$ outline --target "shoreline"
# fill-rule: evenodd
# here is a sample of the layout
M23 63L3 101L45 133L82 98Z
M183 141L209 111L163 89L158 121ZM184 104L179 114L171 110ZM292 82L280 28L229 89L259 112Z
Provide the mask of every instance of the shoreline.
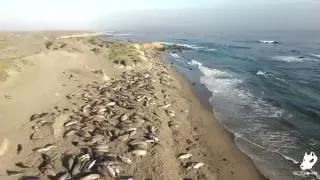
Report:
M192 92L191 93L195 96L202 106L205 109L209 112L211 112L215 122L222 128L227 136L234 146L235 147L234 151L238 151L250 161L252 167L253 165L260 175L261 179L268 180L268 179L256 165L253 159L247 154L240 149L237 145L234 140L235 139L235 135L231 132L228 131L223 125L215 116L215 110L212 104L210 104L209 99L211 98L212 94L200 81L195 80L193 76L188 75L190 69L187 69L178 65L175 61L170 59L170 57L167 56L172 49L168 48L170 49L162 48L166 50L163 53L163 57L164 61L168 64L176 71L177 71L178 75L183 76L182 78L187 82Z
M200 105L210 113L211 111L215 122L216 123L222 128L234 146L235 147L235 151L238 151L242 153L250 162L253 167L257 170L259 175L261 179L265 180L269 180L268 178L264 176L262 172L257 168L254 162L246 153L241 151L237 146L234 141L235 135L224 128L222 124L216 119L214 110L212 105L209 103L208 98L210 98L211 97L206 95L212 94L204 87L200 87L202 88L206 91L205 95L195 92L194 87L194 86L191 81L187 79L187 77L182 73L184 72L180 72L174 67L172 67L174 72L178 75L176 76L180 76L180 83L184 83L188 85L190 87L188 88L187 88L195 98L199 101ZM202 86L202 83L201 85L197 84L196 86Z
M200 108L203 108L207 113L213 117L212 121L214 121L211 123L222 131L222 133L226 135L226 139L229 139L225 142L231 142L228 144L232 152L233 153L238 154L237 160L238 159L242 159L242 161L240 161L246 165L244 166L249 166L248 168L253 170L253 174L257 175L258 179L264 180L268 180L258 169L255 165L253 161L250 157L240 150L234 142L233 140L235 136L230 132L228 132L218 120L214 117L214 113L212 105L207 102L202 102L199 94L196 94L193 89L191 82L186 78L182 72L178 72L174 67L172 67L173 69L172 70L178 79L178 81L186 87L184 90L187 94L191 94L189 97L197 104L199 104Z
M155 49L155 43L151 42L131 41L104 41L96 37L74 37L69 33L70 38L55 38L48 44L47 34L31 34L28 42L18 41L26 34L17 34L19 38L11 40L10 46L16 48L16 54L8 50L7 55L15 55L14 62L24 61L12 75L0 84L0 106L5 108L0 109L0 119L4 119L6 123L0 129L0 162L0 176L6 179L16 179L16 176L36 176L42 179L46 179L50 176L59 177L63 174L78 178L87 175L73 169L78 166L66 167L62 161L69 154L77 164L81 154L86 153L94 168L85 173L93 173L97 176L107 178L123 176L132 176L136 179L196 179L231 180L244 179L249 180L264 179L248 157L238 150L236 146L219 122L214 119L213 112L206 107L192 91L192 87L186 78L166 63L161 57L161 53ZM108 167L102 166L100 161L106 158L109 163ZM49 37L62 37L63 33L57 33ZM139 147L131 145L135 141L141 142ZM24 57L19 56L19 52L29 55ZM109 154L99 154L100 150ZM107 168L108 172L102 172L103 168ZM106 93L101 93L103 89ZM84 164L81 159L80 164Z

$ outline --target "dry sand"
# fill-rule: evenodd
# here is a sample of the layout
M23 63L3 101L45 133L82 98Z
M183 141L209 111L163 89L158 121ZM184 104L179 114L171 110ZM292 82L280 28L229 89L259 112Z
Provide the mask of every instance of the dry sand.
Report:
M67 171L63 166L61 160L65 154L78 154L82 148L91 150L92 145L85 144L81 146L71 143L74 141L83 142L85 136L97 136L103 127L109 131L100 143L107 144L112 153L130 158L133 163L114 166L109 166L115 169L120 168L122 176L132 176L136 179L168 179L251 180L265 179L256 169L251 161L237 149L228 135L214 118L213 113L203 106L193 94L190 85L182 76L160 59L160 53L153 48L159 44L121 41L107 42L91 37L74 37L72 32L40 32L36 33L1 33L0 56L0 77L4 77L0 83L0 179L17 179L23 176L36 176L46 179L47 175ZM98 122L91 120L89 116L81 120L79 114L83 111L82 107L92 101L100 101L103 97L96 92L98 87L105 87L109 93L104 97L110 101L128 92L132 100L125 100L127 104L134 103L133 109L127 109L125 105L117 103L116 107L108 107L104 104L107 110L114 111L114 117L109 114L107 118ZM139 157L132 155L132 149L128 149L128 142L133 139L138 139L149 143L145 156ZM90 127L92 131L87 130L79 131L65 138L61 134L68 130L63 125L74 116L76 121L83 126ZM128 136L126 129L119 128L119 122L123 113L131 114L129 120L136 128L135 133ZM39 167L44 162L44 154L50 158L50 173L47 169L41 173ZM36 152L35 148L43 147L48 144L53 144L52 148L43 153ZM45 112L50 114L30 122L31 115ZM138 81L143 85L133 84L127 87L123 84L129 84L135 77L139 77ZM183 160L176 158L182 153L188 153L192 156ZM199 162L205 164L198 169L187 169ZM41 139L29 139L32 133L40 134ZM31 168L16 167L19 162L26 164ZM16 176L8 176L6 170L15 171ZM140 97L136 92L142 92L145 96ZM132 117L136 113L143 114L138 117ZM151 143L150 134L155 136ZM114 90L113 86L122 88ZM58 38L67 36L73 38ZM155 130L150 132L150 127ZM112 122L116 123L113 127Z

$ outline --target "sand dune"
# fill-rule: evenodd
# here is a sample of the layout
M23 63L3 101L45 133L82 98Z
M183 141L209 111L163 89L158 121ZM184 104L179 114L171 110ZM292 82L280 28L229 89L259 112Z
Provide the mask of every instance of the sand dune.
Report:
M0 83L0 143L0 169L1 179L15 179L22 176L37 176L44 180L49 175L58 177L69 170L62 165L61 159L67 154L79 155L85 149L92 152L108 147L108 151L114 153L119 165L111 165L107 167L108 173L104 174L99 170L101 165L93 163L92 173L100 172L94 176L103 176L107 179L113 176L117 169L121 169L119 176L132 176L136 179L221 179L226 180L239 179L254 180L263 178L255 168L251 161L238 150L215 119L213 114L205 108L193 94L190 86L179 73L161 60L161 52L156 51L157 43L150 43L119 41L106 42L94 37L81 36L71 33L43 32L41 33L2 33L1 36L6 38L2 45L3 52L0 59L10 59L10 65L3 66L2 72L6 71L16 64L20 64L15 73L9 73ZM135 123L134 129L118 128L125 125L121 121ZM103 136L102 140L89 145L86 140ZM140 140L140 148L132 147L133 139ZM93 120L98 116L92 112L103 114L102 120ZM185 159L177 157L185 153L192 154ZM85 175L81 173L71 174L75 179ZM88 153L90 161L98 157ZM121 98L128 98L127 102L123 105ZM25 165L31 168L21 168L21 164ZM70 123L71 130L65 123ZM79 129L73 124L80 124ZM148 146L145 150L141 146ZM48 163L44 159L51 159ZM102 130L107 130L105 135ZM99 111L93 109L99 107ZM11 172L9 177L7 170Z

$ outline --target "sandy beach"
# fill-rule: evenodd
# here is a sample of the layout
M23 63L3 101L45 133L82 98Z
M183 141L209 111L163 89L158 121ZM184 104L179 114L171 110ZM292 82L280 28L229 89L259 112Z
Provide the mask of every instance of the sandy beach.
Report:
M94 34L82 32L18 32L16 33L0 33L0 163L0 179L135 179L170 180L185 179L232 180L254 180L265 179L247 156L240 152L217 120L214 119L214 114L203 105L193 93L190 83L172 67L162 60L159 43L151 42L123 41L116 40L104 41Z

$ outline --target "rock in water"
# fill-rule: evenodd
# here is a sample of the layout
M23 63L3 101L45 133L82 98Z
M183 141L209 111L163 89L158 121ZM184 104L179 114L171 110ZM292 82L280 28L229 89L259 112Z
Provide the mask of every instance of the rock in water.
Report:
M65 122L67 122L68 118L69 120L69 115L63 114L61 115L56 117L54 122L52 126L54 136L56 139L62 136Z

